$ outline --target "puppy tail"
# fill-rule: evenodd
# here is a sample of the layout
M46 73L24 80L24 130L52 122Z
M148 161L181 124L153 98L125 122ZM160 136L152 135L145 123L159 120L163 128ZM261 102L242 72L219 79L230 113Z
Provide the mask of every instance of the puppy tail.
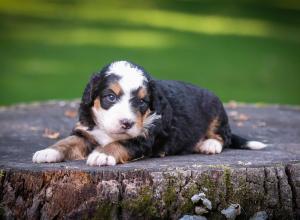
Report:
M261 142L255 141L250 141L244 138L234 134L232 134L231 139L231 143L230 148L240 149L244 149L259 150L264 148L268 146L267 145Z

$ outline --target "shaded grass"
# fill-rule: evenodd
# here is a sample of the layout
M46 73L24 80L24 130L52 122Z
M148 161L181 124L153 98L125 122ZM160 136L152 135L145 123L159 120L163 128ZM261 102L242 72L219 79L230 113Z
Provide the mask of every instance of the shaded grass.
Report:
M208 10L201 9L198 3L196 9L192 10L189 1L183 9L179 9L183 2L166 2L162 5L154 1L147 1L141 8L150 12L160 10L156 18L140 17L134 18L131 13L136 6L132 5L124 8L118 13L119 4L105 6L116 13L102 12L103 8L98 5L88 4L75 1L65 1L64 4L54 1L37 2L33 1L34 7L27 6L22 9L22 5L0 7L0 77L0 104L11 104L16 102L52 99L69 99L81 96L82 91L92 72L96 72L104 65L114 60L125 59L133 61L142 65L157 78L187 81L213 90L224 102L232 99L248 102L262 102L296 104L300 104L300 88L299 84L300 56L300 29L298 23L300 16L297 11L278 22L278 12L282 11L285 16L286 10L277 8L263 16L261 12L266 6L253 5L261 10L247 8L243 5L239 8L244 9L246 22L255 20L251 24L257 24L268 29L262 29L261 35L255 35L250 32L246 34L225 25L221 17L217 16L216 25L223 24L215 33L208 32L214 27L210 20L202 24L209 26L195 27L189 23L212 13L213 6L206 2ZM238 23L244 12L235 13L240 6L235 4L235 10L221 11L216 5L214 14L230 17L229 23L245 30L242 23ZM177 17L177 13L186 23L181 24L177 21L164 19ZM98 8L99 14L95 12Z

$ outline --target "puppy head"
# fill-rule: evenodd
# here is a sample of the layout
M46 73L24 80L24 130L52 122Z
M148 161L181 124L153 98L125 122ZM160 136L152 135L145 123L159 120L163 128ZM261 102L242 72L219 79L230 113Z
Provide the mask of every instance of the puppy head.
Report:
M156 119L160 117L150 110L151 96L149 86L151 79L144 69L132 63L125 61L116 61L103 68L100 73L93 76L85 91L81 105L89 106L89 110L85 109L90 113L90 117L93 125L104 131L107 135L115 140L123 140L146 135L148 129Z

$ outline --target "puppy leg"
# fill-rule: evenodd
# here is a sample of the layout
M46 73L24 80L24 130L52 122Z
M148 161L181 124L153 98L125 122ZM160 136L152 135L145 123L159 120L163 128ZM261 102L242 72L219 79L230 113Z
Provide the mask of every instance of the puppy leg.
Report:
M88 165L93 166L98 166L115 165L119 163L125 163L130 160L131 156L130 158L129 152L123 145L118 142L114 142L112 143L107 145L103 147L99 146L96 148L94 150L88 157L87 162Z
M56 162L60 162L66 160L77 160L84 159L87 155L89 152L90 144L81 137L80 137L73 135L59 141L53 145L48 148L36 152L33 156L32 161L35 163L42 163L49 162L47 163Z
M210 154L216 154L221 153L222 150L224 145L224 137L226 137L226 135L221 135L219 131L221 130L219 129L224 127L224 125L221 126L222 122L219 118L220 117L217 117L212 120L211 121L206 132L205 137L201 138L199 142L195 145L194 151L195 153Z
M222 149L223 149L223 145L219 140L215 139L208 139L204 141L202 141L196 145L196 147L194 149L196 153L209 154L216 154L221 153Z

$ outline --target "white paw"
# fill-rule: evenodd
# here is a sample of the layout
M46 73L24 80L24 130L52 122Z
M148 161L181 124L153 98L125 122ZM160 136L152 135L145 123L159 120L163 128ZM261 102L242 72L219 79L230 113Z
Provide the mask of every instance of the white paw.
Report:
M96 151L93 151L88 157L87 161L87 165L94 166L104 166L109 165L111 166L116 165L116 160L113 156L105 154L106 153L100 153Z
M62 153L57 150L50 148L49 148L35 152L35 154L33 156L32 161L35 163L46 163L59 162L63 161L64 158Z
M222 149L222 145L218 140L214 139L208 139L204 141L200 148L200 152L206 154L216 154L221 153Z

